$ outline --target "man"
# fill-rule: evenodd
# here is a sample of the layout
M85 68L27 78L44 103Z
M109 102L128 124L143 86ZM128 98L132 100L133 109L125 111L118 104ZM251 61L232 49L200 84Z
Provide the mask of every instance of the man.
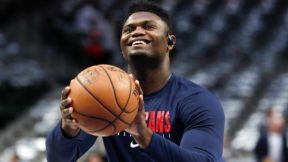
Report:
M222 153L224 128L224 115L223 110L217 99L205 89L185 79L178 77L170 72L170 66L169 53L174 47L176 42L176 38L172 33L168 14L162 9L156 5L150 2L138 2L131 4L123 26L120 42L122 52L125 59L128 63L128 72L132 73L140 93L140 104L138 113L132 125L124 131L110 137L103 137L104 144L106 149L108 161L111 162L207 162L220 162ZM47 158L49 162L66 162L75 161L93 145L97 137L91 136L80 130L75 120L71 119L70 115L73 111L73 108L69 107L72 101L67 96L70 90L67 86L62 93L61 111L62 113L62 122L48 135L46 143L47 151Z
M254 149L255 156L257 160L257 162L288 162L288 149L286 135L285 125L285 121L284 117L282 113L274 110L271 108L269 108L266 113L266 121L265 125L261 125L260 130L260 135Z

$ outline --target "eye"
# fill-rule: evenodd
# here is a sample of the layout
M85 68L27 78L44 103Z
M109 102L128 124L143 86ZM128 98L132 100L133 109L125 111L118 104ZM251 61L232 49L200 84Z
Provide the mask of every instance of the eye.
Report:
M152 30L156 28L155 27L153 24L145 24L144 27L144 29L148 30Z
M130 26L128 26L124 28L122 32L125 33L130 33L135 29Z

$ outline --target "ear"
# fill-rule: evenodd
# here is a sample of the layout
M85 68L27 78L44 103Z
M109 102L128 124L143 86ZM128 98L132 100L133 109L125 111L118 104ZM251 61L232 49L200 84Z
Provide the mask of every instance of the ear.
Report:
M169 51L173 50L174 47L176 43L176 36L172 34L169 34L168 37L170 38L167 38L171 40L170 41L174 42L170 44L168 44L168 49Z

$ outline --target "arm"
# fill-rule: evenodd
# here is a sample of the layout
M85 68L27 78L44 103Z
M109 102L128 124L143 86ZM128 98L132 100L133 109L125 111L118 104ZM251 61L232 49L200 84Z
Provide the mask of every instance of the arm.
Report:
M199 162L197 161L206 162L216 162L221 161L221 153L219 153L223 150L219 147L221 145L220 142L213 140L214 137L201 131L192 130L185 132L182 138L180 146L156 134L153 134L150 145L144 151L151 157L157 161L178 162L178 161L185 162Z
M224 134L224 125L225 119L222 107L217 99L212 95L209 92L203 91L194 95L189 96L183 99L179 106L177 113L179 120L183 123L184 129L180 145L175 144L169 140L152 133L150 129L146 125L144 117L144 104L141 89L140 90L140 104L139 111L134 122L128 130L135 140L144 151L147 154L156 161L176 162L180 161L185 162L199 161L204 162L209 161L218 162L222 161L223 138ZM136 80L136 84L140 87L138 82Z
M85 133L86 132L80 131L79 133L76 137L70 138L64 135L63 131L61 128L61 123L59 123L54 129L51 133L49 133L46 139L46 153L47 161L50 162L74 162L80 157L95 143L96 137L90 135Z
M74 162L94 144L96 137L87 134L80 130L78 126L76 121L71 117L71 113L73 112L73 108L71 107L72 99L67 97L70 91L70 87L65 87L62 92L60 109L61 113L61 121L47 137L46 140L46 154L48 162Z
M206 93L201 93L196 96L191 96L184 99L180 105L178 115L184 126L184 132L181 140L180 145L176 145L176 144L158 135L153 134L150 144L145 150L146 153L152 157L157 161L171 161L192 162L196 161L207 162L217 162L222 161L223 138L224 130L224 120L225 122L224 113L222 107L216 99L210 93L204 92Z

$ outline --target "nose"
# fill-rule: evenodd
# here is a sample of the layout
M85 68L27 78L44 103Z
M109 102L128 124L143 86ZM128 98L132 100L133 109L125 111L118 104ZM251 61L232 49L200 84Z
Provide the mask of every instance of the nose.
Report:
M136 37L145 35L145 31L141 26L139 26L137 27L136 28L133 32L132 35L132 37Z

